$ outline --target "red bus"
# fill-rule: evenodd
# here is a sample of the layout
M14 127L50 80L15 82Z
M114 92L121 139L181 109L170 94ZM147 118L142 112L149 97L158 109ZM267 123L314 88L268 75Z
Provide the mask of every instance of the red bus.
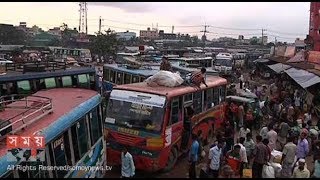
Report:
M217 76L207 76L206 81L208 87L203 85L199 88L189 86L167 87L150 87L145 82L121 85L115 87L111 93L108 104L105 122L105 137L107 145L107 159L108 165L121 165L121 150L123 146L126 146L133 157L136 168L152 172L160 170L168 171L173 168L179 156L188 150L191 145L191 133L195 134L202 133L202 140L206 142L210 141L215 130L219 128L224 119L225 97L225 91L227 80ZM193 112L192 118L187 118L187 112Z

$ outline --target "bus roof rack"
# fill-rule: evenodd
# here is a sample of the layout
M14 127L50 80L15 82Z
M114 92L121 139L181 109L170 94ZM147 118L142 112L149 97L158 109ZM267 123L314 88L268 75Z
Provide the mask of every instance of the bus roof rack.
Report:
M42 62L38 61L35 61L31 62L20 62L10 63L6 63L5 68L7 72L10 71L23 72L21 73L32 72L42 72L60 70L64 70L67 68L67 64L66 62L54 61L44 61Z
M31 95L27 96L23 95L13 94L15 95L3 96L0 97L0 113L6 111L2 116L0 122L0 135L1 133L0 141L8 135L14 134L30 125L31 124L39 120L43 117L53 112L52 99L46 97Z

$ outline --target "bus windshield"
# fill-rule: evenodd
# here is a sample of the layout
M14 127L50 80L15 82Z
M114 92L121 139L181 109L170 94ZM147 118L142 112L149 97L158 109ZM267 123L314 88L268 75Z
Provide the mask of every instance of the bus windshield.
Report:
M162 126L164 109L160 107L148 105L140 103L110 99L108 103L106 123L110 123L116 125L125 127L139 130L143 130L151 132L160 132Z
M232 66L232 61L231 60L223 59L216 59L215 61L215 65L228 66L228 67Z

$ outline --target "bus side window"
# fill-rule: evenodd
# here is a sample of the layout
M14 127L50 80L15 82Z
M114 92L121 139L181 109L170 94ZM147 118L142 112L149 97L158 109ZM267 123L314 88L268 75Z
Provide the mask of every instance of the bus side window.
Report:
M72 86L75 87L77 86L77 75L73 75L72 77L71 75L72 82Z
M123 73L121 72L117 72L117 77L116 84L119 85L123 84Z
M139 76L134 76L133 74L132 79L132 83L136 83L139 82Z
M50 148L52 151L53 159L51 159L53 163L51 164L54 166L63 166L67 165L65 149L64 144L65 144L63 135L61 136L60 136L51 142L53 143L50 144ZM67 171L61 170L56 170L56 177L63 178L67 173Z
M17 82L18 92L20 94L26 94L31 92L31 88L30 83L28 80L23 80L25 81L19 81Z
M55 88L56 88L56 83L55 78L47 78L46 77L45 82L46 89Z
M115 72L111 70L110 71L110 81L111 83L115 83Z
M88 140L88 136L87 132L88 132L86 124L85 117L81 118L77 123L77 129L78 145L80 154L80 158L82 158L84 154L88 151L88 145L89 147Z
M105 81L110 81L110 69L106 68L104 68L104 70L103 77Z
M98 107L94 108L89 114L89 122L90 132L91 142L92 140L91 146L93 146L98 140L102 135L102 131L99 126L98 110L97 112Z
M202 91L194 93L193 106L193 107L196 115L197 114L202 112Z
M57 77L55 78L56 80L56 84L58 88L64 87L62 85L62 77Z
M212 107L213 107L214 103L213 105L214 101L213 103L213 89L211 88L206 90L205 89L204 96L204 109L202 110L206 110Z
M73 149L74 158L75 162L78 162L80 159L79 149L78 144L77 129L77 124L78 123L74 124L71 128L72 139Z
M218 105L219 105L219 88L217 87L216 86L213 90L213 102L215 106Z
M225 100L225 98L226 94L225 96L226 90L225 91L226 87L224 84L222 87L221 85L220 92L220 102L224 102Z
M130 84L131 82L131 75L126 73L124 75L124 84Z
M140 82L143 82L146 78L141 76L140 78Z
M182 120L182 97L179 98L177 97L173 99L171 105L170 122L168 124L169 126L178 122Z
M88 74L80 74L82 75L78 75L78 87L83 87L87 88L89 85L89 79Z
M71 76L63 76L62 79L62 87L72 87L72 80Z

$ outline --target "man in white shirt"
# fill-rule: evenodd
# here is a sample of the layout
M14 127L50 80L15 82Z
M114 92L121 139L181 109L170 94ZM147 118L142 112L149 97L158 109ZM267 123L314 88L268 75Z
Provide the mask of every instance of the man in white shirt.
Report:
M239 138L242 137L246 138L247 134L251 132L249 128L248 129L246 124L244 124L243 127L240 128L239 133Z
M214 178L218 178L219 174L220 164L222 156L222 148L224 143L223 142L219 140L217 145L213 147L209 150L208 163L208 171L209 175L213 177Z
M305 159L299 159L299 166L295 168L294 172L293 173L293 178L310 178L310 171L306 168L305 163Z
M247 155L246 153L246 149L243 144L244 144L245 139L244 137L240 137L237 144L234 145L239 145L241 147L240 150L240 158L241 162L240 167L240 177L242 177L243 173L244 165L248 163Z
M271 123L268 127L269 130L267 134L267 139L269 140L269 144L268 145L271 151L275 149L276 149L276 143L278 138L277 137L277 132L274 131L273 126Z
M267 126L263 127L260 131L260 136L262 136L262 139L266 139L267 137L267 135L268 131L269 131Z
M121 155L122 164L121 165L121 174L123 178L132 178L135 174L135 167L132 155L129 153L127 147L124 147L122 152Z

